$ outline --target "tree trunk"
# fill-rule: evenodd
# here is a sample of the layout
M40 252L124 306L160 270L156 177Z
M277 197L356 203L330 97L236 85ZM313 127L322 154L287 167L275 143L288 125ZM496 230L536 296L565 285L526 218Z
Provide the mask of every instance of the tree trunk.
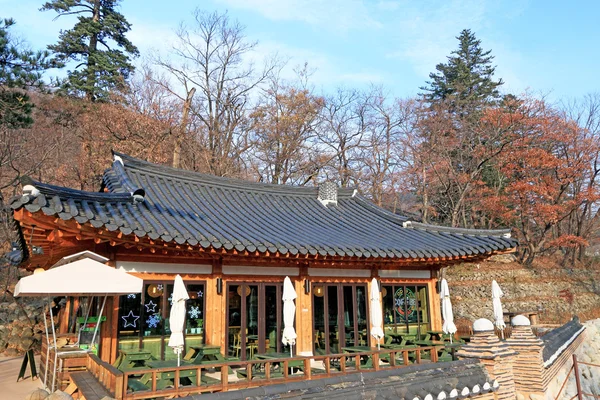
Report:
M187 94L186 100L184 102L182 116L182 120L179 132L176 137L173 153L173 168L180 168L181 161L181 149L182 141L185 135L187 128L189 113L193 96L196 90L195 88L192 88Z
M97 42L98 36L97 32L91 35L90 38L88 52L87 69L86 96L89 101L95 101L95 84L96 80L95 71L95 65L94 54L97 49ZM100 0L94 0L93 7L93 14L92 19L94 23L98 22L100 18Z

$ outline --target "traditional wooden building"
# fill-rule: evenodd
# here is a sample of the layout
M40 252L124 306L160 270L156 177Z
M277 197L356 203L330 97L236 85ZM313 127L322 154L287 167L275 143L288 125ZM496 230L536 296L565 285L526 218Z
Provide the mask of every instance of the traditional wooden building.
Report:
M517 243L507 231L486 231L449 228L418 223L375 206L352 189L340 189L330 182L314 187L296 187L256 183L201 174L150 163L115 152L112 166L105 172L100 192L87 192L26 180L23 194L11 200L27 269L48 268L61 257L86 250L93 251L110 259L110 265L145 279L144 293L112 298L109 303L106 322L102 327L101 358L112 362L120 349L146 349L158 358L173 358L172 351L166 350L169 334L169 303L174 275L181 274L191 297L187 304L186 347L202 343L219 345L223 354L244 359L256 353L282 350L282 285L286 275L293 280L297 294L296 307L297 354L337 353L345 345L374 345L369 322L369 286L373 277L381 282L385 333L441 330L440 306L436 285L440 269L454 263L482 260L495 254L513 251Z

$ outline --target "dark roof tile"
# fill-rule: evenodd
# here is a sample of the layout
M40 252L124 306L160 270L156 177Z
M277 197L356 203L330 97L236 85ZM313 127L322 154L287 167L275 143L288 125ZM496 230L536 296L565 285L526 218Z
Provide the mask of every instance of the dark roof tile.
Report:
M376 206L357 194L353 189L339 189L337 204L324 206L318 199L318 188L263 184L196 173L154 164L116 153L112 167L105 172L103 180L108 192L92 193L29 181L23 183L33 184L40 192L37 198L27 195L17 197L10 201L13 209L25 207L32 212L42 211L48 215L56 215L65 220L73 218L80 223L88 223L95 227L162 240L208 247L276 253L306 254L339 257L386 258L446 258L483 255L514 248L518 243L507 236L508 231L469 230L436 226L412 222Z

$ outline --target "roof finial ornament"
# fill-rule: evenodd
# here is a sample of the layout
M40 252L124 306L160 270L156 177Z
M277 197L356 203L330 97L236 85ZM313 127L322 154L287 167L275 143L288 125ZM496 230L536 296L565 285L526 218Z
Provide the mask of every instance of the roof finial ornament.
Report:
M122 159L119 155L115 154L112 156L114 156L114 160L112 161L116 162L120 162L123 166L124 164L124 163Z

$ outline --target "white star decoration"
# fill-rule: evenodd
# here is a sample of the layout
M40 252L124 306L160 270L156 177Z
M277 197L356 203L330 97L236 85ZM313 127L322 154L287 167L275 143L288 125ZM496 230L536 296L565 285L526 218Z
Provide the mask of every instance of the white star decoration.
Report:
M154 314L150 316L146 322L149 328L156 328L161 319L161 318L158 314Z
M159 291L163 290L163 284L159 284L158 283L157 288Z
M199 298L202 297L203 297L203 293L202 290L201 290L197 292L197 294Z
M128 298L134 299L136 298L136 294L128 294L127 297Z
M192 306L188 312L190 318L196 319L200 317L201 316L201 312L198 306Z
M122 316L121 318L123 319L124 323L124 328L131 327L136 328L137 321L139 318L139 316L134 315L132 311L131 310L127 316Z
M146 304L145 305L147 314L148 313L153 312L153 313L156 312L156 308L157 304L153 303L153 302L151 299L150 302Z

